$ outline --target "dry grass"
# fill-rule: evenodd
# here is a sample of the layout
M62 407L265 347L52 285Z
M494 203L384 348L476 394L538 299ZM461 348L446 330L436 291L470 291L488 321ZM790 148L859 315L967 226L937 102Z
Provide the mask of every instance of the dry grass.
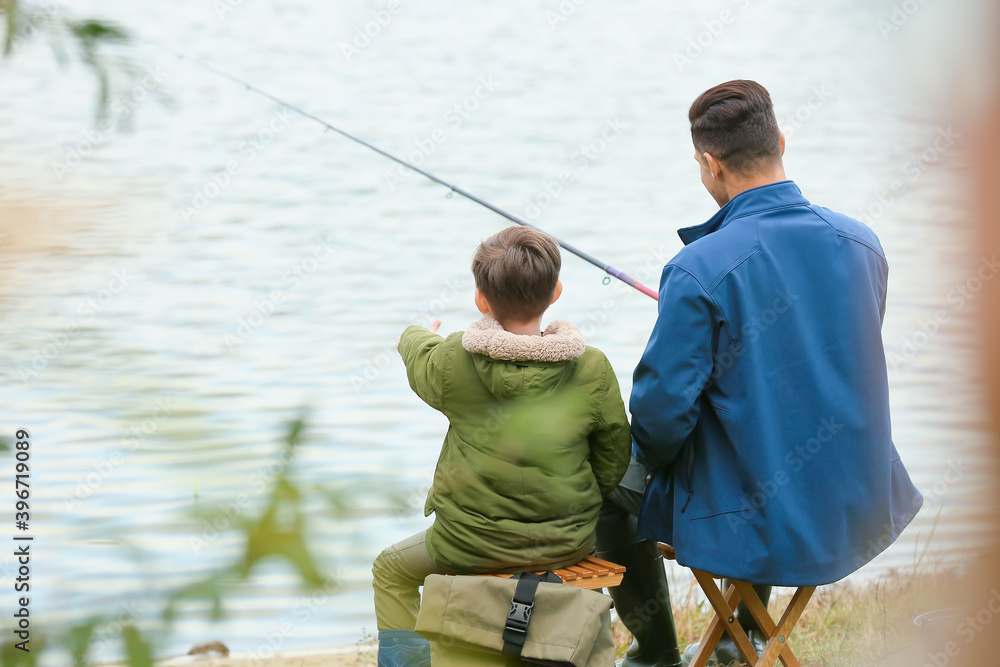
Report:
M826 667L903 665L914 667L924 664L924 655L913 619L922 613L940 607L940 601L955 590L958 580L954 570L939 571L936 567L924 574L915 576L910 572L890 571L873 581L835 584L818 589L792 635L790 644L804 667ZM711 619L711 608L694 586L680 587L680 595L672 595L673 612L682 648L689 643L697 642ZM794 589L775 589L768 610L774 615L788 603ZM631 639L627 631L616 621L616 643L622 655Z

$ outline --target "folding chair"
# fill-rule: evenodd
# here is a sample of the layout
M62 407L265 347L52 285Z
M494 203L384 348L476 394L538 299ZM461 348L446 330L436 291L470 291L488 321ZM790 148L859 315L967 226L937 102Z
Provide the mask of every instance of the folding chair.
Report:
M800 664L788 644L788 638L800 618L816 588L815 586L798 587L776 624L749 582L734 580L724 593L714 580L723 578L691 567L692 572L716 613L701 639L698 650L689 667L705 667L724 632L728 633L746 663L752 667L773 667L778 659L786 667L799 667ZM767 639L767 644L762 654L758 654L746 633L736 619L736 611L741 598ZM659 548L665 559L677 560L673 546L660 543Z

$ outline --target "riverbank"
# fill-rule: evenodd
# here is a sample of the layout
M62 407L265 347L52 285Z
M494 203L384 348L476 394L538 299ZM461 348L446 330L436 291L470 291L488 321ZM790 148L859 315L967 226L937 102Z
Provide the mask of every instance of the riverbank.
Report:
M265 658L252 654L235 654L225 657L201 655L195 656L183 656L158 662L159 667L328 667L371 667L376 665L376 647L372 642L351 647L283 652L272 657Z
M833 584L818 590L792 636L791 645L804 667L853 667L875 665L882 667L917 667L930 661L913 620L922 613L944 606L944 600L953 599L962 582L956 569L925 568L923 574L895 570L869 581ZM236 654L226 657L185 656L161 662L161 667L182 667L190 665L201 667L372 667L376 664L374 639L366 639L353 646L334 649L285 652L267 659L251 654ZM675 586L673 601L675 619L682 646L697 640L710 618L708 605L693 586ZM784 607L792 593L792 589L778 589L772 598L770 607L772 614ZM616 621L616 641L622 653L630 641L628 634Z

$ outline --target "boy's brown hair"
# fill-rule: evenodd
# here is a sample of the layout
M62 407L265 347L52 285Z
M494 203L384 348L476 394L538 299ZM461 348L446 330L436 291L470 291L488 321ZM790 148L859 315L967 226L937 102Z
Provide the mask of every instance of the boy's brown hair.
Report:
M533 228L521 226L511 226L484 240L474 253L472 265L476 286L488 301L492 314L498 319L511 319L515 321L527 321L542 314L551 303L557 285L561 263L561 257L558 245L547 235Z
M699 155L708 152L738 174L750 177L758 170L781 159L780 132L768 91L757 82L748 80L734 80L716 86L706 91L695 100L689 111L692 138Z

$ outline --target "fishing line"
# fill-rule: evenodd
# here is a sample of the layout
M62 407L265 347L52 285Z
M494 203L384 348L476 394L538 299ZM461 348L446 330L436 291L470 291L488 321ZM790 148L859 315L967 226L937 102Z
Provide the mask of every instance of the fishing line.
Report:
M199 60L172 51L154 42L149 42L180 59L192 63L216 75L227 79L303 117L318 123L327 130L334 132L420 174L430 180L448 189L447 197L455 193L498 214L516 224L535 229L547 235L567 251L601 269L606 273L658 301L658 293L654 290L621 271L562 240L545 232L538 227L482 199L477 196L370 143L333 125L319 117L268 92L238 77Z

